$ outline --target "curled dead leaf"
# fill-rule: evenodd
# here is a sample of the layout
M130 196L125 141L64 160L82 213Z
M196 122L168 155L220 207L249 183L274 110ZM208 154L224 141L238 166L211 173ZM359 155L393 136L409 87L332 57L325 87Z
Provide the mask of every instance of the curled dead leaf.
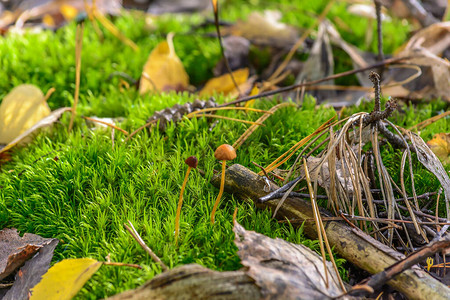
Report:
M3 148L1 149L0 150L0 154L10 149L16 145L22 142L30 135L36 131L41 128L46 127L51 125L58 120L63 113L67 111L70 111L72 109L69 107L64 107L55 110L48 115L48 116L42 119L27 130L18 136Z
M237 36L241 36L251 41L253 44L266 45L279 48L289 48L294 45L298 38L297 33L295 29L279 21L283 15L278 11L265 10L263 14L259 12L254 12L249 15L247 21L239 21L233 26L224 31L225 34L229 33Z

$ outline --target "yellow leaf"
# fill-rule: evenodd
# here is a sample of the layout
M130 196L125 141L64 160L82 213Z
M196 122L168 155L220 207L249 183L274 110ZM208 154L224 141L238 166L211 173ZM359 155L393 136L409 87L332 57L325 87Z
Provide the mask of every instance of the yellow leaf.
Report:
M55 27L55 22L53 18L50 14L46 14L43 16L42 23L51 28Z
M103 263L96 260L88 258L82 258L80 259L66 259L59 262L49 269L47 273L43 275L42 280L31 290L32 294L30 300L50 300L57 299L61 300L73 298L83 286L100 267Z
M64 16L65 20L70 21L74 19L77 16L78 12L77 8L76 8L73 6L66 4L61 4L60 11L63 16Z
M157 91L157 92L173 90L183 90L187 88L189 84L189 77L185 70L181 61L176 54L173 45L173 35L171 32L167 37L167 41L164 41L158 44L155 49L151 52L147 61L144 67L140 83L140 93L142 94L151 91Z
M433 139L428 142L427 143L427 144L436 156L441 160L443 164L450 164L450 133L440 133L435 135Z
M222 93L226 95L233 93L233 94L237 93L235 86L231 78L230 74L227 73L221 76L210 79L205 85L203 89L199 93L200 96L207 96L212 95L215 93ZM247 81L249 74L248 68L243 68L232 72L233 76L235 79L237 85L239 86L243 84Z
M259 88L255 85L252 89L249 95L249 96L253 96L258 95L260 91L259 92ZM244 107L253 107L255 100L250 100L245 103Z
M7 144L38 122L49 115L51 111L48 105L45 101L44 95L38 87L30 84L24 84L16 87L7 94L0 106L0 144Z

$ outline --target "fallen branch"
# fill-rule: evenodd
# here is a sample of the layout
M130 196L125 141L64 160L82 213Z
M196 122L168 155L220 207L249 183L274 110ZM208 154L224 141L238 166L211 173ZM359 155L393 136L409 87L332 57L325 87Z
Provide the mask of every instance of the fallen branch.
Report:
M373 274L380 272L404 258L404 256L369 236L357 228L351 228L344 222L332 221L327 223L326 231L330 244L338 254L356 266ZM388 284L405 295L410 299L447 299L450 294L450 288L439 282L417 266L415 266L388 281ZM237 164L228 168L226 172L225 185L226 191L240 196L244 199L251 199L258 208L274 210L277 206L280 199L260 203L258 199L267 194L263 189L267 183L262 177L242 166ZM300 199L288 197L278 213L278 219L311 219L313 215L311 204ZM303 225L304 233L311 238L316 238L317 234L314 224L306 221ZM324 210L320 210L323 218L332 216ZM218 187L219 177L214 177L211 182ZM270 183L272 191L279 188L275 184Z
M413 253L406 258L396 263L383 271L376 274L370 277L367 282L358 284L358 288L352 289L348 294L352 296L356 296L361 297L371 295L367 292L371 289L376 290L382 287L385 283L399 274L410 268L416 264L422 261L438 252L442 251L450 246L450 235L448 235L444 238L441 238L435 241L430 242L430 243L419 250Z
M111 300L118 300L131 299L135 300L154 299L245 299L252 300L261 299L262 297L259 287L255 284L254 280L247 275L243 271L223 272L214 271L198 265L191 264L172 269L156 276L151 280L136 289L127 291L109 298Z

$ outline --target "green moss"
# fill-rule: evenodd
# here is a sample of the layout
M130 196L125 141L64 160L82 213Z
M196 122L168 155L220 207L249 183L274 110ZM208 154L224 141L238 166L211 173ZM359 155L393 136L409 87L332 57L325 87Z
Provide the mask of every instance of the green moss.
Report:
M302 230L276 223L268 212L257 210L227 194L223 196L214 227L210 225L209 217L218 190L209 184L214 169L221 168L213 156L214 149L222 143L233 143L249 125L221 120L214 128L209 120L201 119L184 120L176 125L170 125L164 134L154 130L150 133L143 131L126 144L122 133L115 131L113 146L110 129L91 131L83 119L77 118L73 133L67 134L68 114L51 131L39 134L30 145L13 150L12 161L2 166L0 174L0 228L15 227L24 232L59 238L61 242L56 250L54 261L74 257L90 257L102 260L110 253L112 261L142 264L143 270L103 266L84 287L79 298L96 298L105 297L140 285L161 271L124 229L123 224L130 220L147 243L170 267L195 262L216 270L235 270L241 267L233 241L232 216L235 207L239 207L237 219L246 229L304 244L317 250L317 242L305 239ZM119 79L106 80L115 71L126 72L135 78L139 77L149 52L171 31L177 32L174 42L177 53L185 66L193 84L197 85L211 77L213 67L219 59L220 54L216 39L190 33L190 28L203 20L200 16L160 17L155 22L156 30L146 30L143 17L128 13L114 20L120 30L138 44L141 50L137 54L104 30L105 40L101 43L90 25L86 24L83 49L80 100L78 111L81 115L125 118L119 126L131 132L140 126L156 111L175 104L193 101L197 96L186 94L139 95L133 88L123 91L118 88ZM0 99L15 86L22 83L34 83L44 91L54 86L57 92L48 100L52 109L72 105L75 73L74 52L75 24L70 24L56 32L43 32L38 34L10 35L0 40L0 66ZM283 108L266 121L239 150L236 162L258 171L251 161L266 165L337 113L332 108L316 107L312 97L306 97L303 108ZM299 27L309 27L328 1L249 1L225 2L221 9L221 18L228 20L243 18L252 11L281 7L284 11L283 21ZM178 247L174 242L174 218L179 192L186 168L183 161L189 154L199 157L199 168L205 171L205 178L193 171L186 189ZM407 127L427 118L446 107L440 102L434 102L418 110L405 106L406 113L394 116L394 122ZM422 132L428 139L434 132L450 132L448 120L440 120ZM385 30L397 30L399 39L386 40L386 50L391 50L401 44L406 28L396 26ZM256 113L228 112L221 114L237 118L255 120L260 116ZM345 38L360 45L364 35L363 31L353 34L341 32ZM347 17L344 6L338 3L330 13L330 17L338 15ZM260 100L255 106L264 109L270 108L276 101ZM398 159L398 153L386 153L388 163ZM422 180L418 189L425 189L431 181ZM418 178L426 178L424 171L417 166ZM371 111L367 104L353 109ZM356 23L356 17L348 16L348 22ZM343 275L342 259L337 262ZM226 100L219 96L217 100L222 103Z

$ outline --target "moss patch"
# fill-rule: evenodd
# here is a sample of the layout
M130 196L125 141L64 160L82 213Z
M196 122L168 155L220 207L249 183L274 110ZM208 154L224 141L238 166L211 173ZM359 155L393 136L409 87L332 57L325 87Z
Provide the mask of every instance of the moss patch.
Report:
M169 267L195 262L215 270L235 270L241 267L233 242L232 215L235 207L239 208L237 219L246 229L304 244L317 250L317 242L303 238L301 230L274 222L267 211L259 211L225 193L216 216L216 224L211 227L209 216L218 191L208 183L215 169L221 168L212 153L222 143L233 143L248 126L223 120L215 126L205 119L193 119L170 125L164 135L156 131L139 133L127 144L121 132L115 132L113 146L110 129L92 131L83 119L77 118L73 133L67 134L68 114L51 131L39 134L29 146L13 150L13 160L2 167L0 174L0 228L9 227L62 240L56 250L54 261L76 257L91 257L102 261L110 253L111 260L142 264L143 270L103 266L81 291L79 298L97 298L109 296L138 286L161 271L124 229L123 224L130 220L146 242ZM146 31L143 18L128 12L114 23L142 49L136 54L105 31L105 42L100 42L88 23L85 30L83 52L79 115L126 118L119 126L130 132L145 123L146 119L156 111L173 105L195 100L195 96L187 94L140 95L133 89L122 91L118 88L118 79L106 80L112 72L122 71L138 79L149 52L170 31L177 32L174 42L177 53L183 62L194 84L200 84L211 76L212 69L219 59L219 48L216 39L189 34L190 27L201 22L200 16L162 17L156 21L157 31ZM75 75L74 58L75 23L56 31L36 34L12 35L0 40L0 66L0 99L15 86L22 83L34 83L44 91L51 87L57 88L49 103L53 109L72 105ZM290 108L282 109L267 120L238 151L236 162L257 171L251 160L265 166L336 113L332 108L318 107L308 96L302 109ZM323 9L327 1L299 1L274 2L252 1L223 5L221 12L223 19L232 20L244 17L252 11L278 7L287 8L282 20L295 26L306 27L313 23L314 15ZM190 154L199 157L199 168L205 171L205 177L192 172L185 192L178 246L174 244L174 220L179 192L186 168L183 161ZM393 116L394 123L407 127L427 118L446 107L440 102L432 102L419 110L404 106L406 113ZM403 42L408 28L394 23L386 26L385 32L396 30L396 39L385 40L386 52L390 52ZM427 172L416 165L419 181L418 190L436 190L438 182L428 180ZM434 132L450 132L449 120L441 120L421 132L428 139ZM344 5L338 4L331 10L330 17L344 15L352 23L363 22L345 12ZM349 42L360 45L365 32L342 33ZM260 116L256 113L226 112L226 116L255 120ZM263 100L256 103L257 108L268 109L276 102ZM398 152L386 150L386 156L396 163ZM370 104L353 109L371 111ZM342 258L338 262L341 272L345 274ZM362 24L351 28L366 28ZM218 103L226 100L217 96Z

